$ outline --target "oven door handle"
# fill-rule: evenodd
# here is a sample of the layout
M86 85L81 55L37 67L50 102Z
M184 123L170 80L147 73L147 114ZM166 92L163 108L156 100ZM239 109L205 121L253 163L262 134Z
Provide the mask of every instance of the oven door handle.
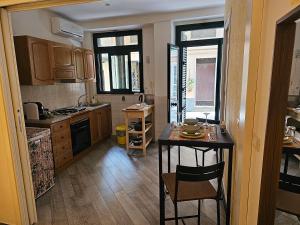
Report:
M77 132L84 130L88 128L88 125L84 125L86 126L77 127L79 128L73 129L73 130Z
M72 126L77 125L83 122L88 121L90 120L87 118L83 118L85 119L82 119L70 124Z

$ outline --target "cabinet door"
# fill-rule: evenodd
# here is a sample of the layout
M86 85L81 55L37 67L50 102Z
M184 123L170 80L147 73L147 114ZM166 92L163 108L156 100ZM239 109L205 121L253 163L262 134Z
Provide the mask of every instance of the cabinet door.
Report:
M85 78L85 73L84 58L84 54L83 49L79 48L77 48L73 50L74 61L75 69L76 78L80 80L84 80Z
M31 69L32 83L35 84L35 83L40 84L52 84L53 82L53 78L52 67L50 61L49 45L48 41L39 39L31 38L28 39L30 64Z
M109 107L104 107L106 108L102 108L102 112L101 117L102 125L101 129L102 137L105 138L110 137L112 129L111 124L111 108Z
M85 75L85 79L94 79L95 77L95 66L94 55L92 50L85 50L84 53L84 67Z
M73 60L73 50L72 46L56 43L52 43L51 46L51 54L52 62L54 69L54 71L55 79L75 79L75 68Z
M98 122L97 115L97 111L93 111L89 113L90 123L91 139L92 144L94 144L100 140L99 135Z
M105 137L103 131L104 128L102 127L104 126L103 121L103 110L101 109L99 109L95 111L97 120L97 128L98 140L103 140Z

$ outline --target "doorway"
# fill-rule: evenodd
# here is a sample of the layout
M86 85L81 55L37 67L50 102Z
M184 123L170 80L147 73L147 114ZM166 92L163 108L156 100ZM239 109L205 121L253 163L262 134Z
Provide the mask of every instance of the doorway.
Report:
M169 98L169 111L172 115L176 109L178 117L169 116L169 118L177 119L177 122L181 122L186 118L204 118L215 120L220 120L220 99L221 61L224 30L223 32L224 23L222 22L216 22L176 26L176 46L173 46L173 49L178 49L179 57L178 66L179 70L177 75L177 79L171 77L176 75L169 73L169 81L173 80L177 80L178 89L178 102L174 104L174 102ZM171 86L175 84L168 82L169 90L173 90ZM169 91L169 97L171 96ZM171 123L173 120L169 120Z
M273 60L270 95L268 113L268 117L266 131L264 147L263 165L260 192L260 196L258 222L259 225L270 224L274 224L275 213L275 209L295 215L295 224L299 223L297 216L292 210L285 210L286 206L290 208L294 206L299 209L299 186L294 189L287 190L287 187L294 186L293 184L299 182L299 177L292 177L290 173L286 176L287 171L281 171L281 163L283 155L291 154L299 154L299 148L294 148L298 141L294 140L292 146L288 146L284 143L287 136L287 132L284 132L285 120L287 113L289 91L295 42L296 22L300 17L300 7L298 7L277 21ZM283 200L287 200L287 204L282 208L281 191L286 194ZM291 194L298 197L298 199L294 197L290 198ZM281 224L278 220L275 224ZM283 224L288 224L284 222Z

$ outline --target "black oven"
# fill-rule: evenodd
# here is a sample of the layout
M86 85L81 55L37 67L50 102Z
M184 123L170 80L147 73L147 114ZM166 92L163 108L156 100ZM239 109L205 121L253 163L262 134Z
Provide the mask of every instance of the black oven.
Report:
M84 118L84 119L71 123L70 127L71 127L72 146L73 154L74 155L78 154L78 153L87 148L91 146L91 139L90 126L90 122L88 118Z

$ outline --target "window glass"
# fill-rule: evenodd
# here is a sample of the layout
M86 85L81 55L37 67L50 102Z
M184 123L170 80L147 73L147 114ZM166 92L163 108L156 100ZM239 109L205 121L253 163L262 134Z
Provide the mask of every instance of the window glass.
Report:
M131 35L129 36L125 36L121 37L124 39L124 45L137 45L138 43L138 36L136 35Z
M135 92L140 92L140 56L139 52L132 52L130 53L131 61L131 69L132 87L132 91Z
M104 38L99 38L97 39L97 43L98 47L105 47L116 46L116 38L114 37L102 37Z
M138 35L128 35L126 36L108 37L98 38L97 43L99 48L100 47L109 47L120 46L137 45L138 43Z
M128 61L128 55L114 55L112 56L111 56L112 76L112 85L113 89L129 89L129 80Z
M101 55L102 72L102 81L103 91L110 91L110 84L109 67L109 61L108 54L106 53L102 54Z
M194 30L182 31L181 34L181 40L184 41L189 41L206 39L217 38L223 38L224 34L224 28L212 28L210 29L202 29Z

